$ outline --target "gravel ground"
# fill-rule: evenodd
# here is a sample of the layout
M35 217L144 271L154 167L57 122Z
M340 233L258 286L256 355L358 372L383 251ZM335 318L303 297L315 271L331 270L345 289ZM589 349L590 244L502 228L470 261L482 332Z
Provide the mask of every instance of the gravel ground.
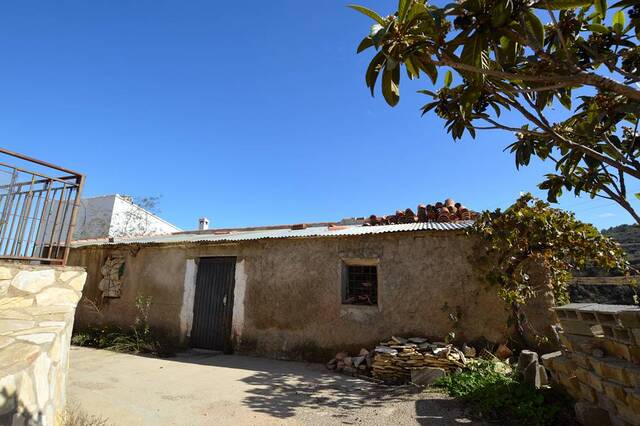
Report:
M323 425L342 424L393 425L417 425L481 424L466 417L463 405L458 401L436 392L423 392L411 387L387 387L327 371L322 365L231 355L217 355L192 351L164 359L123 354L86 348L71 347L68 401L89 414L105 418L113 425L241 425L300 424Z

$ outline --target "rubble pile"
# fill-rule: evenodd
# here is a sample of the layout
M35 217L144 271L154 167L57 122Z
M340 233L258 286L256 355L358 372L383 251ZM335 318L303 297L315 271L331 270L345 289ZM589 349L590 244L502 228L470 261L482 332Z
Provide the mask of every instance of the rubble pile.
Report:
M425 222L455 222L461 220L474 220L478 218L478 213L471 210L449 198L442 202L438 202L433 205L431 204L426 205L420 204L415 212L410 208L403 210L397 210L395 214L386 216L381 216L371 215L363 225L370 226L408 223Z
M440 342L430 343L426 338L420 337L403 338L394 336L389 341L383 342L372 350L362 349L357 356L350 356L344 352L340 352L326 365L329 369L347 373L368 376L390 384L399 384L413 382L417 384L428 385L443 375L464 367L468 364L467 358L475 356L475 349L465 345L461 350L452 345Z

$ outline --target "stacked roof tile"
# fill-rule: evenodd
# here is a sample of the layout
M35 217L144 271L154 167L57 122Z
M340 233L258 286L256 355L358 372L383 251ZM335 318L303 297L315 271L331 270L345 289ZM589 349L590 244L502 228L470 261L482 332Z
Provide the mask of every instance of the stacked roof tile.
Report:
M381 216L371 215L364 224L364 226L371 226L423 222L442 222L440 223L474 220L478 217L478 213L469 209L449 198L442 202L438 202L433 205L431 204L426 205L422 204L418 205L416 213L410 207L405 210L397 210L395 214L387 216Z

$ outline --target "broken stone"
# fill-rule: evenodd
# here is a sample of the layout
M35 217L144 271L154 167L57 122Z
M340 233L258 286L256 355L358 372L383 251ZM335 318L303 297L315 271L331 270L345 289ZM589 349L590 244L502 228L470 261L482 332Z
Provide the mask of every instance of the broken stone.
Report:
M443 377L446 373L443 368L429 367L424 368L411 370L411 382L419 386L429 386L436 382L439 378Z
M427 339L422 337L412 337L407 340L412 343L421 344L427 342Z
M587 426L610 426L612 423L608 412L605 410L589 403L580 401L576 403L574 407L576 415L576 420L581 424Z
M343 357L342 361L345 367L351 367L353 365L352 361L352 357L348 356L344 358Z
M446 358L449 354L451 350L451 348L449 347L446 347L442 348L435 348L432 350L433 354L441 358Z
M375 352L381 353L385 353L391 355L397 355L398 353L398 351L385 346L378 346L375 348Z
M369 355L369 351L367 349L363 348L362 348L359 353L359 356L367 357L365 356Z
M562 352L560 351L556 351L550 353L544 354L540 357L541 359L542 364L547 368L551 370L553 370L553 363L556 358L562 356Z
M537 389L541 388L541 380L539 368L539 364L537 358L536 358L524 369L523 374L524 378L524 382Z
M540 382L540 386L542 387L550 385L549 384L549 379L546 368L542 365L538 365L538 370Z
M337 361L335 357L328 362L326 364L327 369L331 370L335 370L337 366Z
M603 358L605 355L603 350L599 348L594 348L591 353L592 355L593 356L597 358Z
M346 357L350 356L345 352L340 352L335 355L335 359L338 361L340 361Z
M463 344L462 349L462 351L466 357L472 357L470 358L476 357L476 350L474 347L468 346L465 344Z
M357 371L357 369L353 367L347 366L345 366L342 371L345 373L350 374L355 374Z
M526 368L533 362L538 362L538 355L536 352L528 350L522 350L519 355L518 362L516 369L517 373L523 374Z
M390 339L399 344L405 344L409 341L406 339L401 337L393 336Z
M365 358L364 356L360 356L356 357L352 357L351 359L354 367L358 367L364 362Z
M498 348L495 353L495 356L501 360L503 360L507 359L513 355L513 352L504 344L500 344Z

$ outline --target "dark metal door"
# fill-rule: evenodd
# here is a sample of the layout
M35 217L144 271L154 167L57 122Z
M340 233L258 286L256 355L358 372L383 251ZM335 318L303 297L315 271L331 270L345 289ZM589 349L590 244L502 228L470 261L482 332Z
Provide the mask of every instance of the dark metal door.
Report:
M191 336L192 347L230 352L231 348L231 327L235 278L236 257L213 257L211 258L201 258L198 267L194 303L194 312Z

